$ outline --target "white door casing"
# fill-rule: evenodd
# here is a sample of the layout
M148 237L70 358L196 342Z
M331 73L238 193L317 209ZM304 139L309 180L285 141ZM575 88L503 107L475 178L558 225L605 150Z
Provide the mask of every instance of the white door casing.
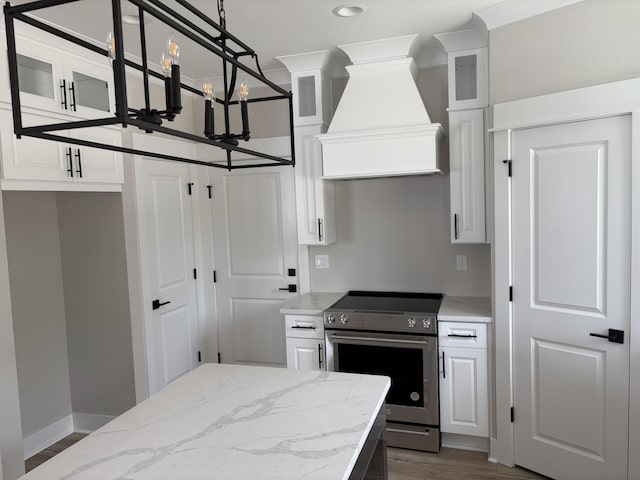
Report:
M286 367L285 327L283 317L280 313L281 304L299 294L281 290L291 284L297 285L297 250L294 195L294 172L290 166L235 170L231 172L224 170L212 170L210 174L214 190L213 201L214 251L216 252L217 298L219 326L219 348L223 363L238 363ZM296 269L296 276L289 276L289 269Z
M611 328L629 332L630 318L631 125L630 116L515 131L512 135L512 168L513 315L515 438L515 463L554 478L627 478L629 343L617 344L588 334L605 334Z
M195 261L194 248L194 235L191 204L191 198L187 192L190 181L190 165L174 162L165 162L136 157L135 164L140 241L141 262L143 273L143 305L150 394L162 389L168 383L197 366L199 345L198 310L196 283L194 276ZM161 303L170 302L155 309L151 308L153 299Z

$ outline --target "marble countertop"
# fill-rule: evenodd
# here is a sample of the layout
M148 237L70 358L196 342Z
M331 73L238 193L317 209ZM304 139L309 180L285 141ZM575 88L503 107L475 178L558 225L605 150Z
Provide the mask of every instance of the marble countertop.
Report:
M343 296L345 293L316 292L312 292L303 295L284 304L279 313L286 314L309 315L321 315L325 309L329 307Z
M439 310L437 317L439 321L471 322L492 323L491 302L490 297L445 296Z
M232 365L206 364L180 378L87 437L21 478L29 480L125 479L129 480L224 479L348 479L390 385L388 377L340 373Z

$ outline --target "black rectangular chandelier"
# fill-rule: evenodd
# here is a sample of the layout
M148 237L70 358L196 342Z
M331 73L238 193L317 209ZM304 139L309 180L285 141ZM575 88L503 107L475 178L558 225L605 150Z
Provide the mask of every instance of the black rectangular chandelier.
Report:
M104 48L29 15L43 9L85 0L38 0L12 7L8 1L4 7L14 132L18 138L25 136L161 159L228 169L249 168L285 165L295 166L292 94L265 77L260 67L256 52L227 31L223 0L216 0L220 22L216 22L185 0L110 0L113 23ZM63 121L34 126L24 126L22 119L15 24L17 20L79 46L110 61L113 72L115 100L115 113L103 118ZM222 148L226 154L226 161L178 157L161 152L148 151L60 135L61 131L119 124L123 127L134 126L148 133L157 132L185 140ZM288 102L288 129L290 137L290 157L281 157L243 147L241 142L250 140L249 116L250 104L257 102ZM222 62L222 92L215 95L212 80L205 78L201 90L182 82L179 62L180 50L174 36L175 31L203 48L208 53L202 62ZM183 90L203 98L204 124L203 136L167 127L182 110L182 94ZM165 25L170 36L163 54L159 71L152 69L147 60L147 42L145 28L145 16L150 16ZM122 1L131 4L137 9L141 53L139 61L126 57L122 20ZM129 106L127 98L127 71L140 71L145 95L138 105ZM150 76L164 81L165 99L164 105L152 106L150 98ZM241 79L235 96L239 70L243 77L250 77L269 90L266 97L248 98L248 84L245 78ZM231 111L238 110L242 123L241 131L234 133L231 127ZM216 131L214 123L214 109L221 109L224 117L223 125ZM181 7L185 12L179 13L171 4ZM248 59L255 65L252 69L247 63Z

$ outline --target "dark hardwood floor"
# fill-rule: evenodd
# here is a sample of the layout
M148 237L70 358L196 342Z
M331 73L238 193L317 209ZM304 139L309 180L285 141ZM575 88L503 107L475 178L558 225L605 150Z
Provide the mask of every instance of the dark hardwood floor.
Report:
M33 456L29 458L25 461L25 470L28 472L64 450L86 436L86 434L78 433L72 433L72 434L55 443Z
M501 465L488 462L486 453L474 452L444 448L437 454L413 451L394 448L388 448L388 462L389 480L532 480L537 480L546 478L529 471L519 468L512 469ZM86 436L85 434L74 433L26 460L25 464L27 472L38 466Z

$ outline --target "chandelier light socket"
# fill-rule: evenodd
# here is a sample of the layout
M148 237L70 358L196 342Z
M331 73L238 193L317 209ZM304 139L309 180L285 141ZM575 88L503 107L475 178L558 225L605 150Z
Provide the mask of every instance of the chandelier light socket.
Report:
M205 102L205 109L204 113L205 117L204 132L205 136L209 138L213 136L215 131L214 128L214 113L213 104L212 100L208 99Z
M182 111L181 96L181 90L180 67L178 64L171 64L171 109L174 114L178 114Z

